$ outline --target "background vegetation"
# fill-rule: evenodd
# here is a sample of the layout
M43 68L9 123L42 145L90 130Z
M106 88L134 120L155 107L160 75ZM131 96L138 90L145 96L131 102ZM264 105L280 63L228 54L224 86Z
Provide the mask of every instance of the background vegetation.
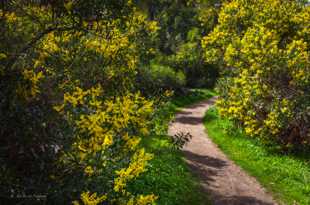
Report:
M0 4L0 156L0 197L7 203L88 204L117 204L138 205L158 203L163 204L187 204L189 199L198 204L205 200L195 193L197 187L181 158L181 154L166 136L168 122L177 108L214 95L211 91L192 90L188 88L212 87L216 85L219 95L218 107L220 115L232 121L234 125L243 129L246 134L271 147L276 145L278 153L308 153L310 142L310 71L309 62L310 8L305 0L231 0L121 0L117 1L81 0L3 0ZM305 167L296 163L296 173L289 176L296 177ZM288 202L295 197L306 202L302 195L288 195ZM308 187L301 184L295 185L308 194Z

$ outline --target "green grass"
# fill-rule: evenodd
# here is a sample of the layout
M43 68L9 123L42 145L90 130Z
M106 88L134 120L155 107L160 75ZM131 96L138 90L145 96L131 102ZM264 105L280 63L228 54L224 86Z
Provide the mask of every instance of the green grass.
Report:
M270 148L256 140L245 136L241 129L235 128L232 123L226 119L219 118L216 108L212 108L207 111L204 120L205 126L210 137L229 157L250 174L258 179L263 186L272 193L275 199L286 204L310 205L310 154L308 158L302 157L298 157L295 155L286 155L275 152Z
M188 105L193 104L202 100L208 99L216 95L217 94L213 91L208 89L192 89L184 96L176 96L176 97L172 99L171 103L175 109L176 109L187 106Z
M135 189L141 192L142 189L144 193L153 193L159 197L156 203L159 205L181 205L185 204L200 205L208 205L209 203L207 198L199 190L199 185L196 178L191 175L182 157L182 153L173 147L167 137L168 136L153 136L147 140L146 147L148 151L154 154L154 158L151 162L147 172L136 180L134 185Z
M168 122L171 120L177 110L182 107L211 97L215 93L208 90L195 89L190 91L187 95L180 97L176 97L164 107L158 111L157 122L157 130L161 130L161 135L154 135L148 138L144 138L142 142L147 151L154 154L154 158L150 161L150 165L147 172L146 172L131 185L131 192L136 192L146 194L153 193L159 197L156 203L159 205L185 205L189 204L194 205L209 205L210 203L206 196L198 189L200 189L197 178L193 177L184 160L182 152L173 147L170 139L167 135Z

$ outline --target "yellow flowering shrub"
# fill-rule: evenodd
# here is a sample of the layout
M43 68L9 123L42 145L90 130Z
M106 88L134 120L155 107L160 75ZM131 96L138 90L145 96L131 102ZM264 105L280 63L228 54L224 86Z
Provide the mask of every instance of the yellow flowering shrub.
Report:
M218 86L222 94L217 104L221 114L242 124L246 133L250 136L258 136L279 142L288 147L310 144L309 109L310 98L309 93L310 84L309 33L310 27L304 23L309 19L309 6L296 1L269 0L265 1L241 0L223 2L219 15L218 23L211 33L204 37L201 42L205 52L205 61L215 63L220 67L225 78L220 81Z
M141 138L149 135L151 117L153 112L153 101L144 98L135 84L138 66L151 48L149 44L141 44L141 42L151 41L158 29L157 22L149 20L133 1L94 1L19 1L11 1L0 8L0 29L1 33L0 58L0 106L1 136L6 136L1 143L1 156L6 156L1 171L1 176L11 173L3 182L8 188L7 195L24 193L39 194L46 194L52 204L127 204L153 204L157 196L128 192L126 186L147 170L147 162L152 158L151 154L145 152L140 144Z
M127 181L131 180L138 176L139 176L139 174L145 171L145 169L147 161L151 159L152 157L152 155L145 153L144 149L140 149L134 155L133 154L132 161L127 168L124 168L118 171L116 171L117 177L115 180L114 189L114 191L119 192L124 192L124 190L126 186Z
M101 100L104 93L100 86L86 90L77 87L70 93L65 93L63 103L54 107L55 109L67 119L74 128L72 144L68 152L64 152L60 162L66 167L71 167L72 172L78 171L81 166L81 171L87 179L87 184L97 184L101 182L99 178L104 173L105 178L99 187L113 187L114 194L111 190L102 193L97 187L93 195L85 194L81 196L81 201L85 204L98 204L102 197L96 199L96 193L100 193L106 201L120 201L132 200L133 195L126 191L126 184L137 177L146 170L147 161L152 159L152 155L145 152L143 148L139 148L140 139L138 136L145 135L149 125L149 117L153 111L152 106L152 102L145 99L138 94L134 95L130 94L112 99Z
M132 198L128 201L126 205L146 205L153 204L153 203L158 197L155 196L151 194L152 195L148 195L146 196L140 195L135 198Z
M95 205L102 204L102 202L104 202L107 198L106 194L99 197L97 197L97 193L90 194L90 192L83 192L81 195L81 200L84 205ZM81 204L77 201L73 201L73 205L78 205Z

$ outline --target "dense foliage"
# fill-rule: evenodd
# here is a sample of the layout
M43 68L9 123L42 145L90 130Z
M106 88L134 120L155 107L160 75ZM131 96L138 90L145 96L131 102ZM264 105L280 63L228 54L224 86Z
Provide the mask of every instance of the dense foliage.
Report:
M46 201L53 204L62 204L74 202L74 204L98 204L104 202L110 204L152 204L157 197L151 193L143 195L126 191L126 184L146 170L147 162L153 157L139 146L140 137L148 135L150 117L153 111L153 102L142 97L134 83L140 61L148 58L148 44L138 43L151 41L157 29L156 22L147 20L146 15L131 1L97 1L2 1L0 12L1 35L0 58L0 115L1 127L0 131L1 141L0 149L1 161L1 197L14 198L18 201L34 203L37 196L46 196Z
M272 0L265 1L239 0L232 0L222 4L218 19L218 23L211 33L204 37L202 42L205 52L205 58L207 62L216 63L220 68L225 77L219 84L221 97L218 103L221 114L242 124L247 134L251 136L259 136L264 139L279 142L287 148L302 148L310 145L310 63L309 59L310 31L310 8L304 1Z
M153 62L158 65L162 65L178 73L178 79L181 74L185 76L184 82L187 87L212 87L214 84L218 75L218 71L217 67L205 62L203 57L203 53L200 42L203 34L208 33L214 26L216 21L218 8L215 4L219 1L214 0L210 1L200 0L152 0L148 1L144 1L143 7L148 11L151 20L154 20L158 22L160 27L156 41L156 48L154 52L154 58ZM177 90L183 87L183 81L177 84L173 83L169 86L177 89ZM174 79L174 83L179 81Z

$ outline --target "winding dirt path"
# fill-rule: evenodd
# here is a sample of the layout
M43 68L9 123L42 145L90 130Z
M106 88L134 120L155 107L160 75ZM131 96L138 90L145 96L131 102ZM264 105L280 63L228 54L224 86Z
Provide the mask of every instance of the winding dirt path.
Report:
M272 198L262 187L257 181L256 179L250 176L242 170L224 155L222 151L207 137L203 123L203 117L206 111L214 102L217 98L213 98L190 106L177 113L175 120L172 121L169 126L169 135L173 136L175 134L180 132L189 133L194 137L192 139L183 149L187 163L194 174L199 178L202 190L207 193L213 205L276 205L276 202Z

